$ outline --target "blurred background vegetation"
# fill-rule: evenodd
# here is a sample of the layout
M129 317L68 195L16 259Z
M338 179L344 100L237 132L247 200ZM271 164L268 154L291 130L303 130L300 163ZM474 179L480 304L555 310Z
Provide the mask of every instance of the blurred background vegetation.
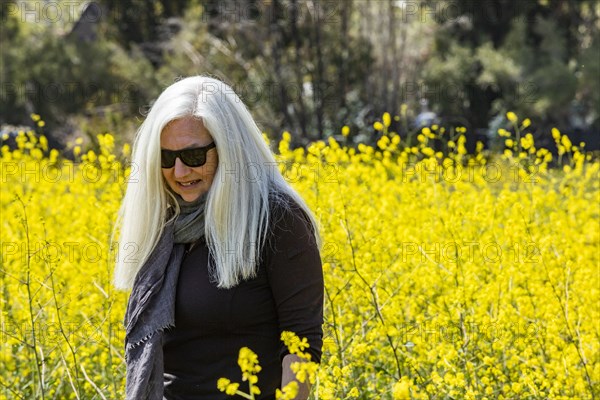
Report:
M468 127L468 136L490 144L498 128L509 127L504 116L510 110L535 121L530 129L537 143L551 147L550 127L558 127L576 142L585 141L590 149L600 149L600 2L593 0L396 0L303 1L299 0L108 0L90 1L1 1L0 50L0 123L5 134L33 124L30 115L37 112L45 121L44 131L55 146L63 146L76 135L93 139L97 133L113 132L120 141L130 141L153 99L179 77L206 73L229 83L248 105L263 130L273 137L288 129L297 145L339 134L343 125L350 126L350 142L375 142L380 134L372 125L386 111L395 116L392 129L403 135L430 123Z

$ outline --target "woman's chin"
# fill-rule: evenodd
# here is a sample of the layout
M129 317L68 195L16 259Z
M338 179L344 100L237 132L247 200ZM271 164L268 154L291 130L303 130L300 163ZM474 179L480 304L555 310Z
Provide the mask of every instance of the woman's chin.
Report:
M187 202L192 202L198 199L204 192L202 191L203 192L189 193L179 193L182 199Z
M203 182L200 180L192 185L184 186L180 184L177 184L175 192L179 194L182 199L187 202L192 202L198 199L202 194L206 192Z

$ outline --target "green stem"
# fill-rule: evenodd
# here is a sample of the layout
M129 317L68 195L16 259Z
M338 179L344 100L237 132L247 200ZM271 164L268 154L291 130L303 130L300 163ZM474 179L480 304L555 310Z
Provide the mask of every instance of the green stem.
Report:
M30 346L33 350L35 357L36 368L35 368L39 382L42 400L45 400L45 392L42 372L41 370L44 360L39 357L37 350L38 349L37 338L35 328L35 320L33 308L33 296L31 290L31 259L30 242L26 206L22 199L17 195L17 199L21 205L23 210L23 217L22 222L24 227L26 239L26 249L27 253L26 262L26 280L25 285L27 290L29 315L32 332L32 343Z

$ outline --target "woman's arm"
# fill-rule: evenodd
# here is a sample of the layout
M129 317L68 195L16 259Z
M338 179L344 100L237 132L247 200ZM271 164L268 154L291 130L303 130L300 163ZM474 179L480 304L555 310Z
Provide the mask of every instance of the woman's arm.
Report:
M292 354L287 354L284 358L282 364L282 382L281 386L283 387L292 381L296 381L298 384L299 390L294 400L305 400L308 398L310 391L310 384L308 381L303 383L299 382L296 378L294 373L291 369L291 364L294 362L301 362L305 361L296 355Z
M324 290L323 272L319 250L316 244L308 219L297 206L280 214L280 209L274 219L272 241L267 254L267 273L276 307L280 332L291 331L302 340L306 337L309 347L302 351L311 355L311 361L319 363L321 358ZM303 361L300 357L290 354L286 346L281 342L280 358L282 363L282 387L292 381L296 381L295 375L289 366L294 362ZM298 382L299 390L296 400L307 400L311 384Z

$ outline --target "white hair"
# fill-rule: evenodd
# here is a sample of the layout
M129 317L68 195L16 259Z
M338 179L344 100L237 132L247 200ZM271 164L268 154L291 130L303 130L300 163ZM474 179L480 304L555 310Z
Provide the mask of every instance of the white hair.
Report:
M322 245L316 220L306 203L282 176L272 153L246 107L230 86L216 79L204 76L195 76L180 80L168 87L157 99L137 132L132 151L132 170L113 233L113 239L119 235L114 281L115 286L120 289L131 289L136 275L157 244L167 221L167 207L174 206L176 218L179 208L162 175L160 164L160 139L162 130L171 121L190 116L200 119L213 138L218 154L218 166L207 197L205 213L205 235L209 251L215 262L210 271L219 288L231 288L244 279L254 277L257 271L261 250L265 243L270 219L269 198L289 208L281 194L286 194L308 215L318 248ZM252 177L245 176L253 169Z

